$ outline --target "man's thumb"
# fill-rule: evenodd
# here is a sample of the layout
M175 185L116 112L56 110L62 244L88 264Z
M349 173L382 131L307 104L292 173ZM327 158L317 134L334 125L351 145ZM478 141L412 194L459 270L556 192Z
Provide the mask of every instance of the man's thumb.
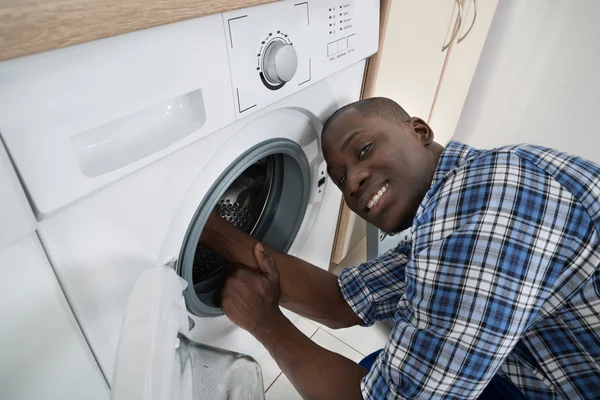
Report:
M257 243L254 249L254 255L257 263L260 269L269 279L274 278L278 276L277 270L276 270L274 261L271 256L267 253L261 243Z

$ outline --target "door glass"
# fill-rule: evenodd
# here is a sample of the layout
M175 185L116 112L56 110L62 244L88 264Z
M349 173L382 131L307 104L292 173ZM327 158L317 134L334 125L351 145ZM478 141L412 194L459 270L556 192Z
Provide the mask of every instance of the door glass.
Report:
M172 399L192 400L259 399L264 399L264 391L261 371L257 362L249 356L205 345L192 341L180 333L178 337L180 342L176 354Z

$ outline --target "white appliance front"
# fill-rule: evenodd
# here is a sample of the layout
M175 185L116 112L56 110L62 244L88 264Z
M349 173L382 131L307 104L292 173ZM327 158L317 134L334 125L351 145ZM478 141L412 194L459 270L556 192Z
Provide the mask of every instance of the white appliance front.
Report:
M0 141L0 250L0 314L2 318L0 329L0 399L25 400L36 398L59 400L70 398L82 398L98 400L109 399L108 388L75 320L35 231L36 222L5 148Z
M220 314L206 298L211 292L197 290L192 264L198 235L209 211L243 170L270 157L281 166L280 186L299 184L298 200L275 202L271 226L288 230L276 247L324 268L328 268L341 194L327 177L319 143L322 124L333 111L359 98L366 58L377 50L379 13L377 0L330 5L315 1L300 3L285 1L142 31L0 64L0 130L38 216L38 232L77 319L109 384L112 379L119 334L130 292L143 270L175 260L179 272L189 284L185 297L190 313L212 318L193 317L195 326L189 335L196 341L256 356L265 351L259 343ZM294 75L290 69L291 45L295 50L297 65ZM276 228L264 231L264 241L276 240Z
M292 140L302 147L311 165L311 195L303 223L289 252L324 268L328 267L338 214L341 194L331 181L327 180L320 195L314 180L319 180L323 169L317 136L320 131L317 124L337 108L358 98L360 92L364 63L359 63L284 100L186 147L74 203L39 223L39 232L74 311L107 379L111 380L119 332L130 291L144 269L165 263L171 258L179 258L184 238L198 206L221 173L247 150L257 144L276 138ZM196 318L191 338L201 342L257 356L263 350L250 335L232 325L225 316L208 319Z

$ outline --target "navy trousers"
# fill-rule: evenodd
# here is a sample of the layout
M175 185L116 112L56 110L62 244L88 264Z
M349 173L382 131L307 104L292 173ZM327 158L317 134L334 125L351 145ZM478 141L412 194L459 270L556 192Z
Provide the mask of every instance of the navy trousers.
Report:
M484 390L478 399L479 400L527 400L523 393L510 381L496 374ZM365 369L370 370L379 354L383 350L379 350L364 358L359 364Z

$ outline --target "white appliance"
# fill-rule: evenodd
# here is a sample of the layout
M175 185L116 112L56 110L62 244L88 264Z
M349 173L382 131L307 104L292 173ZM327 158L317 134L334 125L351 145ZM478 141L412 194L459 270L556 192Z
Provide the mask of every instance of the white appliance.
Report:
M40 398L59 399L82 398L100 400L108 398L108 387L64 297L59 284L35 232L36 222L5 148L0 140L0 272L2 276L0 282L0 398L15 400Z
M38 222L38 232L80 326L109 384L112 380L119 335L131 290L143 271L170 263L189 285L183 296L194 326L189 335L192 340L255 356L265 351L253 337L233 325L212 302L212 295L222 277L218 271L204 277L194 265L200 256L197 241L208 214L215 206L222 207L230 220L248 220L242 205L220 202L245 171L263 176L263 201L253 233L266 243L327 269L342 195L327 177L319 142L322 124L334 110L359 98L366 58L378 49L379 1L373 0L337 3L284 1L164 26L5 62L0 65L0 130L34 208Z

